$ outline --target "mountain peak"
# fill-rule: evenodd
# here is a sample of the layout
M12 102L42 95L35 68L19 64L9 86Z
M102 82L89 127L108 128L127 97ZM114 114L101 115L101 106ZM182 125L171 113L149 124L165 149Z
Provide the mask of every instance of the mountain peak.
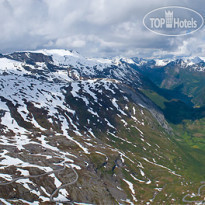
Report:
M30 51L28 52L35 53L41 53L45 55L49 55L54 56L52 55L65 56L79 56L79 53L78 52L74 50L60 49L42 49L40 50Z

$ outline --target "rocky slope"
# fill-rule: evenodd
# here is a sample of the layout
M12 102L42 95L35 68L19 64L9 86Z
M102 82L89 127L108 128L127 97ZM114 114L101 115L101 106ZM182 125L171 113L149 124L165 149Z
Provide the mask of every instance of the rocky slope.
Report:
M180 203L184 193L191 185L183 175L188 163L188 158L175 141L171 129L159 108L147 97L140 91L143 87L143 78L133 67L137 65L130 59L115 58L111 60L105 59L91 59L83 57L74 51L56 50L43 50L32 52L19 52L7 55L2 55L0 59L0 176L0 200L2 204L47 204L72 202L76 204L82 203L101 204L142 204L175 202Z

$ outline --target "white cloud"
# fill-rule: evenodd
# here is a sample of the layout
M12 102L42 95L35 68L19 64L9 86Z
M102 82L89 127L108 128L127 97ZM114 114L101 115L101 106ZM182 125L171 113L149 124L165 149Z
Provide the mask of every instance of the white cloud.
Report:
M155 1L147 0L112 0L57 0L0 0L0 47L1 52L11 52L17 50L24 50L44 48L58 48L75 49L85 55L92 56L113 56L117 55L140 56L158 55L171 53L179 55L196 54L205 51L203 34L204 30L185 37L163 37L152 33L144 28L142 21L145 14L153 9L164 6L173 5L179 5L189 7L203 13L205 6L202 0L196 2L172 0L153 0Z

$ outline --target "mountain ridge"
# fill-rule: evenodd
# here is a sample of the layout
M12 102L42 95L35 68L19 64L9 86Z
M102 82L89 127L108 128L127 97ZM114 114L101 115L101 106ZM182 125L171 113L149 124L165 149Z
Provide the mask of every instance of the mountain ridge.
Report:
M203 169L199 160L195 166L191 165L196 159L178 144L172 129L165 118L161 109L148 97L142 91L147 82L132 61L120 59L103 63L94 59L88 60L75 52L66 51L69 57L65 58L63 51L58 57L46 54L38 53L18 52L4 56L0 58L0 145L1 149L0 158L0 173L1 181L10 181L15 178L31 175L39 175L44 174L42 178L25 178L10 184L0 186L1 191L0 198L1 203L46 204L52 204L50 197L55 201L76 203L113 204L164 203L164 200L182 202L184 192L195 187L204 176L198 177ZM63 170L64 163L68 163L77 172L79 179L71 186L63 188L63 184L69 184L76 178L68 167ZM54 174L53 170L62 169L62 173ZM53 197L54 190L58 190Z

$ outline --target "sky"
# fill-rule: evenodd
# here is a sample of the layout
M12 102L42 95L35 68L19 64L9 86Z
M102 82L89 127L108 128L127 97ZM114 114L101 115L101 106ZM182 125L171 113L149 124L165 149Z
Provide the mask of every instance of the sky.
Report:
M153 57L178 56L201 56L205 57L205 27L194 33L185 36L177 37L171 37L158 35L146 29L143 24L143 17L149 12L154 9L165 6L181 6L191 8L198 12L205 17L205 4L204 0L199 0L195 1L191 0L0 0L0 53L10 53L16 51L22 51L59 48L60 49L73 49L85 56L92 57L112 57L116 56L135 57Z

